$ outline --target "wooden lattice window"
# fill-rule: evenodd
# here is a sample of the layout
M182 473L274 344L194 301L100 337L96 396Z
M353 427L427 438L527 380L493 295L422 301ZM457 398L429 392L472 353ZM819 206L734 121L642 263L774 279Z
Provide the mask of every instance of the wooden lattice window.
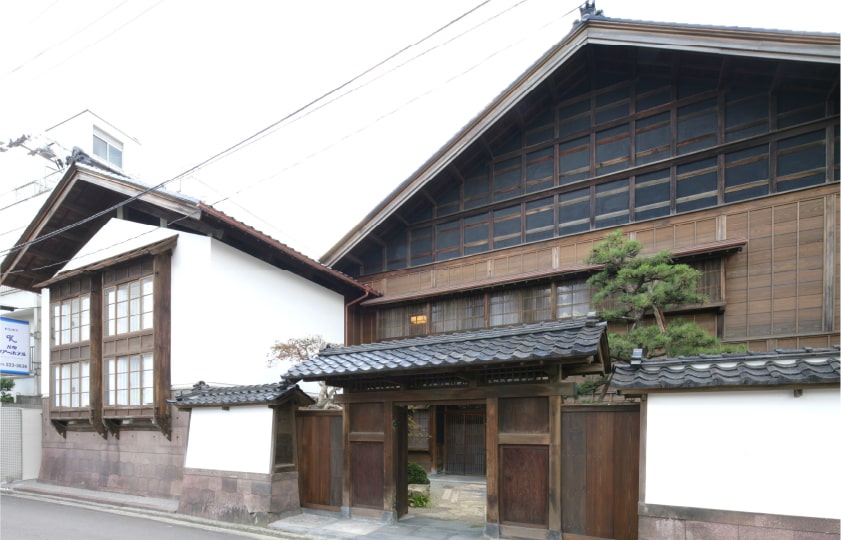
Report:
M483 384L491 385L512 384L540 382L545 382L549 380L549 374L543 369L539 367L513 367L509 368L501 368L489 370L483 374L481 380Z

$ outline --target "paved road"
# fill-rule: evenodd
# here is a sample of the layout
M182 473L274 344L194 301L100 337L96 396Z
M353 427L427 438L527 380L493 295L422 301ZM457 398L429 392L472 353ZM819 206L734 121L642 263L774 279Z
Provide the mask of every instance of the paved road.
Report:
M53 501L9 494L5 494L0 497L0 539L5 540L209 540L229 540L246 538L278 540L279 535L267 535L223 529L203 524L188 523L163 516L146 516L114 508L100 508L82 504Z

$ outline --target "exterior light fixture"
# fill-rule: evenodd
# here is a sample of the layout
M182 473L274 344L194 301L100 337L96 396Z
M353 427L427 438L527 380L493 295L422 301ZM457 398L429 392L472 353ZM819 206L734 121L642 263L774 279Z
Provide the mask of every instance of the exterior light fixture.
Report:
M630 365L637 367L641 366L643 359L643 348L634 348L630 360Z

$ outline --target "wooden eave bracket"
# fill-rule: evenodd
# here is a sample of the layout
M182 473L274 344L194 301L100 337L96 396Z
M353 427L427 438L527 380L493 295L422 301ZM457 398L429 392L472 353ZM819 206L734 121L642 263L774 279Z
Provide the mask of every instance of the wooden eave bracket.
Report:
M167 440L171 441L171 419L168 412L156 404L154 415L151 422L158 427L161 432L166 438Z
M65 421L51 419L50 421L53 426L56 430L62 437L66 439L67 425Z
M119 439L119 428L120 426L118 422L110 419L102 419L102 423L107 430L109 432L117 439Z

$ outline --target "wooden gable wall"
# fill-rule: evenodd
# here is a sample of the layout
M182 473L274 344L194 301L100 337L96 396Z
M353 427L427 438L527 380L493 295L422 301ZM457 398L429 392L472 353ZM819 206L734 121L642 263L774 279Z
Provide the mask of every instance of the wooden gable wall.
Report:
M582 50L526 98L402 208L335 266L354 277L399 270L510 247L733 203L838 180L838 66L819 65L629 47L590 46Z
M477 290L477 285L513 287L520 277L573 275L595 243L616 226L642 242L647 252L685 249L737 239L745 240L740 253L721 256L720 300L703 312L681 313L729 343L744 343L754 350L808 346L821 347L838 343L839 315L838 181L839 177L839 66L624 47L590 46L580 51L459 157L335 266L380 291L391 305ZM380 340L376 308L364 306L350 313L349 344Z

